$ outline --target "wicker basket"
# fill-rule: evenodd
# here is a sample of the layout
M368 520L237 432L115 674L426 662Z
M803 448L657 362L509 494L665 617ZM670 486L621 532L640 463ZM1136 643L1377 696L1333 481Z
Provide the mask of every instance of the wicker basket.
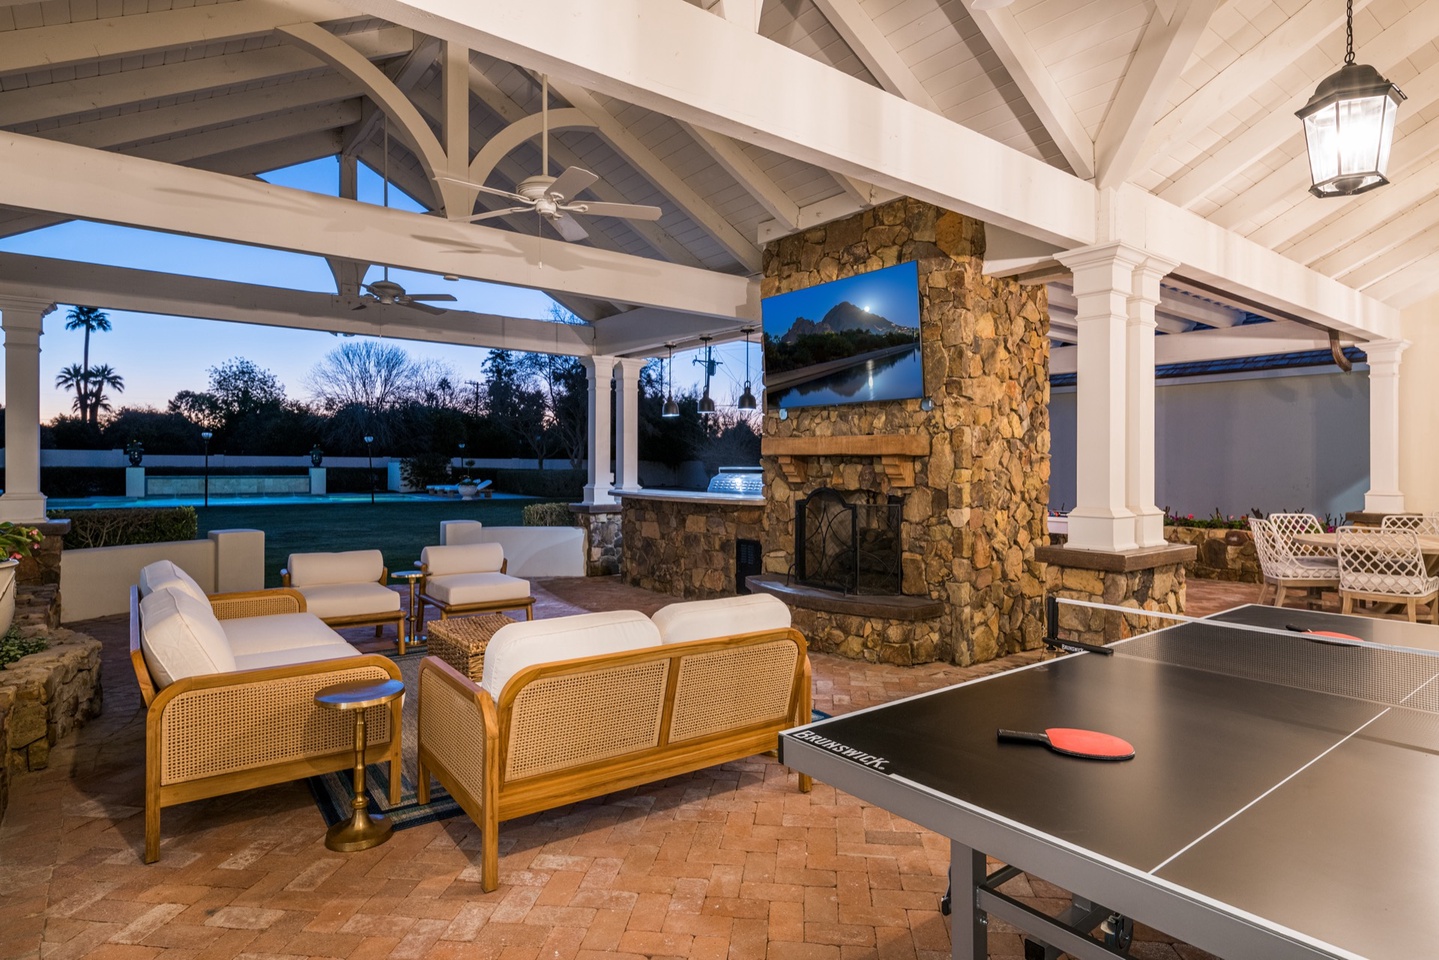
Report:
M516 621L502 614L489 614L479 616L454 618L431 621L428 625L428 653L441 659L460 672L478 683L482 678L485 649L494 633L502 627Z

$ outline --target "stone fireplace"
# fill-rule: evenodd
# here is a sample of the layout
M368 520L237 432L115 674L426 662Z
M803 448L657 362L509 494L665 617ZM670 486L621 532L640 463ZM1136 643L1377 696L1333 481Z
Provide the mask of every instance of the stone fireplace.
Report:
M764 574L750 584L779 594L791 605L796 626L816 650L897 664L944 660L966 665L1041 643L1045 565L1035 558L1035 546L1046 542L1049 460L1047 303L1044 288L983 275L984 224L912 199L900 200L772 242L765 249L762 294L767 297L907 261L918 263L925 389L933 409L911 400L789 410L785 420L772 407L764 417L762 453L766 495L763 520ZM823 487L850 495L866 490L871 503L899 498L899 598L798 588L797 501L812 500Z
M870 491L847 493L823 486L795 502L795 578L798 584L850 594L890 596L902 594L901 561L901 497Z

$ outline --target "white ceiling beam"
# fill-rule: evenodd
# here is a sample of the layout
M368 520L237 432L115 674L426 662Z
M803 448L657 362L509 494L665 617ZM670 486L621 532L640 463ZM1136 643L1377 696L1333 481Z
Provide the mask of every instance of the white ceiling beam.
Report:
M1051 261L1060 250L1053 245L998 227L985 225L985 238L984 274L994 276L1010 276L1028 271L1041 263Z
M0 94L0 126L12 126L179 95L190 95L266 81L315 70L322 65L307 53L289 45L202 59L15 89ZM393 27L348 36L344 38L372 60L398 56L410 48L412 33L408 28Z
M448 274L627 303L750 320L758 316L758 284L750 280L567 243L542 242L535 237L221 175L0 131L0 203L32 210L325 256L337 256L440 274Z
M67 217L33 213L26 211L7 211L0 215L0 238L5 238L40 229L60 223L68 222L71 218Z
M676 122L742 187L779 223L793 229L798 225L799 207L772 178L758 167L734 140L682 121Z
M687 3L654 3L649 0L533 0L524 4L474 4L468 0L345 0L357 9L406 25L424 24L424 30L624 101L828 169L1035 236L1070 245L1094 242L1096 201L1092 188L1069 174L769 40L747 33ZM822 91L826 109L818 110L809 96L774 96L777 84L796 91ZM678 39L684 43L682 56L673 49Z
M435 316L397 305L370 304L361 310L353 309L355 301L327 294L6 253L0 253L0 292L53 298L63 302L91 303L118 310L421 341L491 347L564 355L588 355L592 350L590 329L582 326L454 310Z
M742 235L686 182L627 129L588 91L575 84L552 78L550 85L555 92L588 115L596 128L596 133L660 191L679 207L682 212L704 230L743 267L753 275L761 271L760 250ZM708 26L712 18L702 17Z
M697 340L700 336L710 336L717 339L738 337L741 326L752 325L743 321L701 317L650 308L638 308L595 321L594 353L601 355L632 356L652 356L661 353L667 343Z
M1323 225L1311 235L1287 244L1276 243L1270 230L1274 222L1255 232L1254 241L1273 246L1286 256L1299 262L1312 265L1327 254L1342 250L1356 238L1362 237L1413 207L1430 199L1439 189L1439 156L1421 156L1421 163L1395 175L1395 182L1384 188L1358 197L1340 199L1331 216L1318 218ZM1315 198L1312 205L1306 200L1300 206L1312 213L1314 207L1324 208L1324 201ZM1439 135L1439 124L1431 124L1435 133ZM1291 230L1287 236L1296 236L1299 230Z
M1048 302L1051 309L1057 309L1065 313L1077 316L1078 304L1070 286L1059 283L1049 283L1047 287L1048 291ZM1193 322L1171 315L1167 315L1156 308L1156 326L1166 333L1182 333L1193 329Z
M1220 183L1292 141L1303 141L1302 126L1293 113L1307 101L1309 93L1305 92L1280 109L1257 116L1231 140L1157 194L1163 199L1180 207L1189 207ZM1434 8L1421 4L1398 19L1376 38L1369 39L1363 46L1364 60L1382 73L1433 41ZM1335 55L1335 66L1339 65L1341 57Z
M414 44L405 60L398 65L398 69L390 69L386 71L397 89L409 93L434 63L441 48L441 41L427 37ZM364 119L349 131L342 152L352 154L368 141L385 114L379 110L366 111Z
M77 62L143 54L176 47L190 47L260 36L286 25L349 18L355 13L329 0L239 0L229 2L30 28L8 32L0 49L0 74L55 68Z
M623 223L656 253L673 263L702 268L702 262L671 236L657 222L629 220ZM506 123L513 123L527 116L524 110L499 88L478 68L472 64L470 70L470 89L479 101ZM563 166L584 166L581 158L557 139L550 144L551 158ZM629 199L602 180L591 185L590 192L603 202L628 203ZM534 171L521 175L517 172L511 174L501 167L501 172L516 184L526 176L533 175Z
M467 176L472 183L483 184L501 160L522 144L541 137L544 118L542 114L532 114L510 123L488 139L475 155L468 168ZM549 110L549 127L551 131L580 128L593 130L594 124L584 111L572 107Z
M1095 143L1097 183L1100 188L1112 187L1128 180L1133 172L1144 142L1163 109L1170 90L1189 60L1220 0L1188 0L1167 23L1157 15L1152 17L1127 68Z
M1410 265L1409 269L1397 272L1367 288L1365 293L1381 299L1399 309L1405 308L1430 297L1439 289L1439 253L1431 253Z
M1354 285L1360 268L1381 257L1390 258L1402 244L1406 250L1420 250L1425 238L1439 223L1439 196L1431 196L1427 201L1410 206L1401 213L1370 230L1355 236L1341 248L1311 264L1312 268ZM1410 260L1416 260L1425 254L1417 253Z
M1009 9L1001 7L992 9L969 9L969 15L1075 174L1086 181L1095 177L1094 143L1063 92Z
M1158 119L1148 136L1140 160L1168 154L1178 138L1190 138L1233 109L1234 104L1244 101L1256 90L1266 85L1303 55L1321 47L1321 42L1344 23L1344 10L1332 0L1310 0L1304 8L1286 19L1173 109ZM1356 13L1368 5L1369 0L1357 0L1354 5Z
M284 114L235 124L167 140L154 141L129 148L126 153L132 157L177 164L186 163L196 158L239 150L261 144L285 140L306 132L318 130L332 130L360 121L361 111L359 99L299 108Z
M1425 225L1417 225L1411 220L1405 222L1404 229L1407 235L1400 238L1401 242L1388 245L1388 249L1376 256L1370 257L1361 265L1343 272L1342 281L1361 290L1368 290L1377 284L1399 273L1414 269L1416 264L1431 255L1439 252L1439 231L1431 230L1435 207L1431 206L1425 218L1432 221Z
M1329 342L1322 332L1293 321L1277 321L1219 330L1197 330L1182 334L1157 337L1154 342L1156 364L1196 362L1269 355L1312 350L1329 350ZM1050 374L1077 373L1077 351L1071 347L1052 349L1050 356Z
M764 244L802 230L838 219L852 215L870 206L868 202L856 202L849 193L843 193L799 208L794 226L772 219L759 222L756 229L758 243Z
M936 103L895 49L893 45L864 11L857 0L813 0L816 6L850 49L882 87L888 92L933 112L940 113Z
M763 0L717 0L710 9L714 13L731 23L752 33L758 33L763 4Z
M444 139L444 151L452 167L463 165L468 169L470 154L470 95L468 83L470 51L462 45L444 41L441 54L442 112L441 128Z
M1247 309L1215 302L1212 294L1205 292L1187 293L1181 284L1171 277L1166 279L1161 287L1161 301L1157 308L1175 317L1214 327L1225 328L1237 325L1245 320L1248 313Z

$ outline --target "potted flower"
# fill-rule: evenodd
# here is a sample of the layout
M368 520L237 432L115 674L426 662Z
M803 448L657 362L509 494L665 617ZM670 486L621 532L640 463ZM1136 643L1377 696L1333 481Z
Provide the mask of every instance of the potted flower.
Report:
M461 479L458 484L458 492L462 500L470 500L474 499L478 492L478 484L473 478L466 476Z
M4 555L0 562L0 636L8 631L13 621L15 609L15 582L16 570L21 559L32 556L44 537L36 528L5 521L0 523L0 554Z

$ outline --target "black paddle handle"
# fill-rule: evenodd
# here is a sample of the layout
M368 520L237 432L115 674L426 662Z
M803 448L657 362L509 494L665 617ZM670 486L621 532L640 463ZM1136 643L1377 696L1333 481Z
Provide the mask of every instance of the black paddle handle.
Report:
M1047 745L1051 742L1045 733L1041 733L999 728L997 732L997 740L1002 741L1015 741L1034 742Z

